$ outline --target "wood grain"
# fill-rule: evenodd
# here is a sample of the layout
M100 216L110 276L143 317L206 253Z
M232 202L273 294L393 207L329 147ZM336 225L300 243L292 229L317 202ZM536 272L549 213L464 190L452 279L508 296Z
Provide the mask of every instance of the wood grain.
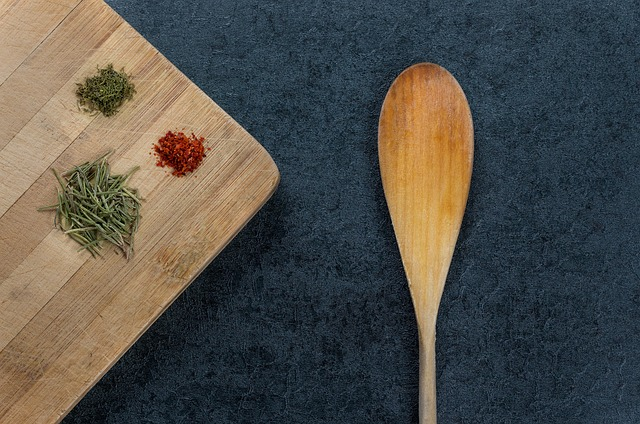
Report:
M384 191L408 281L417 319L420 341L420 423L436 423L435 330L437 314L445 282L463 217L470 185L473 156L473 127L470 110L463 91L450 73L440 66L423 63L408 68L392 84L383 104L379 125L379 158Z
M0 423L46 423L59 421L228 243L273 193L279 181L279 172L269 155L255 140L104 3L99 0L5 0L0 2L0 37L11 41L0 46L0 295ZM94 259L53 226L53 213L37 212L35 208L55 201L55 180L49 169L62 170L91 159L110 149L116 150L110 161L114 172L124 172L136 164L142 167L130 181L145 197L134 257L128 262L113 249L104 249L104 258ZM110 62L132 75L138 93L115 117L91 116L79 111L74 93L75 84ZM155 165L150 146L168 130L184 129L205 137L211 150L200 168L192 175L178 179Z

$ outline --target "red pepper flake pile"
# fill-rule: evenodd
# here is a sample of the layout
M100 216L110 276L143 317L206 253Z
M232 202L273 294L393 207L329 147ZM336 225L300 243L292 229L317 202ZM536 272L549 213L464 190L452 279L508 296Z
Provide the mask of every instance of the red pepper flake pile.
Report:
M172 175L179 177L195 170L201 163L204 157L206 157L203 137L198 137L192 133L190 137L181 132L176 132L169 131L153 146L157 160L156 165L160 167L168 166L174 169Z

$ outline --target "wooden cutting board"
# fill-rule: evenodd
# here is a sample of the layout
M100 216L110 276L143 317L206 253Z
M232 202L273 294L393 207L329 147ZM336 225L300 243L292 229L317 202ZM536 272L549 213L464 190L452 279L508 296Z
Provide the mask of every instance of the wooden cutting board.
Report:
M59 421L228 243L269 198L279 182L279 172L269 155L256 141L101 0L0 0L0 195L0 423L45 423ZM141 168L129 182L145 198L134 257L129 261L109 247L103 249L104 258L93 259L87 252L77 252L78 245L53 226L53 212L36 212L37 207L55 202L56 182L50 168L65 170L111 149L116 150L110 161L114 173L121 173L138 164ZM115 117L91 116L78 110L74 85L109 63L133 76L137 94ZM178 179L155 165L151 147L166 131L184 129L204 137L210 150L198 171Z

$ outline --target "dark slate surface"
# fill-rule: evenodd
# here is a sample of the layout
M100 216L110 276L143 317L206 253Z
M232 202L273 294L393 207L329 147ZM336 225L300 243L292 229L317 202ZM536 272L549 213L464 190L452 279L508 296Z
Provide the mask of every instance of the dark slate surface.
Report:
M637 0L601 1L399 1L108 0L115 9L265 146L281 169L282 181L277 193L248 226L68 416L63 423L417 423L417 337L412 308L381 187L377 155L377 118L387 88L400 71L415 62L430 61L446 67L459 81L469 99L476 130L476 157L468 210L442 302L438 325L438 414L441 423L640 423L640 268L638 212L640 208L639 83L639 4Z

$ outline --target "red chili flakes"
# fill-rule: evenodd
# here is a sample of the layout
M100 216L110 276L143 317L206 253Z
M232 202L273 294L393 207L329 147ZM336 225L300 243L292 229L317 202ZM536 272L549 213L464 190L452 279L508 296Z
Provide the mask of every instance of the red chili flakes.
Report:
M206 157L203 137L198 137L192 133L189 137L182 132L176 132L168 131L153 147L157 160L156 165L160 167L168 166L174 169L172 175L179 177L195 170L201 163L204 157Z

